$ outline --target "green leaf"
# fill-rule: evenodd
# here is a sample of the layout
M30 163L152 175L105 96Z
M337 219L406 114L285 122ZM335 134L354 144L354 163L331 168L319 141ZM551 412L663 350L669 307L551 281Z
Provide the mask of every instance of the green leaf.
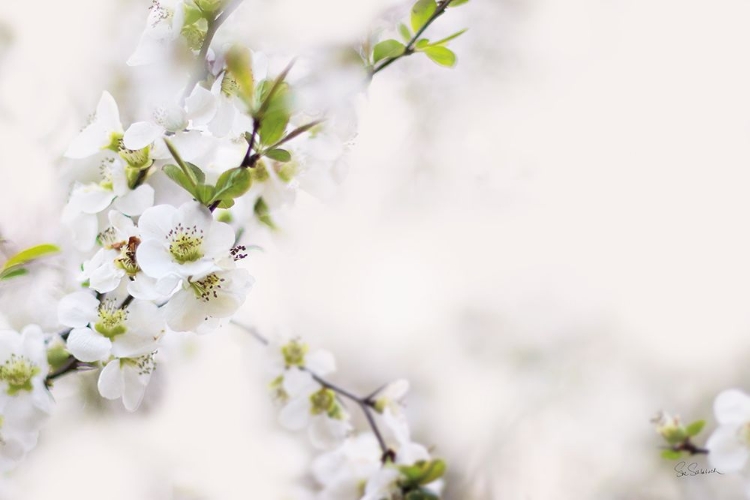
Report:
M454 7L455 7L468 3L469 0L455 0L448 5L449 8Z
M189 180L193 187L201 183L205 181L205 177L199 168L192 164L184 162L179 153L170 141L165 138L164 141L170 153L184 173L186 178Z
M5 280L24 275L28 274L28 269L21 267L13 267L0 271L0 280Z
M56 253L60 252L60 248L55 245L49 244L40 244L21 251L9 258L2 267L2 270L7 270L12 267L24 264L32 260L36 259Z
M415 490L408 493L404 498L406 500L439 500L439 497L433 493L424 489L418 489L420 490Z
M214 186L203 184L201 184L196 187L196 198L201 204L206 205L210 204L214 198L215 189Z
M682 454L681 452L669 449L662 451L661 456L663 458L670 460L676 460L680 458L681 458Z
M275 224L270 216L269 209L265 201L260 197L256 202L254 208L254 212L259 221L267 226L272 229L276 229L277 228Z
M256 114L256 118L262 118L266 112L270 110L272 104L277 104L280 102L285 105L282 107L286 108L286 94L288 94L288 85L284 81L292 67L293 61L279 74L272 84L269 84L268 80L261 82L261 104ZM285 99L279 99L279 97L283 97Z
M412 35L410 30L409 29L404 23L400 23L398 27L399 31L400 34L405 43L408 43L411 39Z
M163 167L163 172L173 181L180 186L197 199L198 197L197 190L197 186L178 165L168 164Z
M280 162L287 162L291 161L291 154L287 150L281 149L271 149L264 152L264 156Z
M402 43L396 40L390 39L379 43L374 47L373 56L373 62L376 63L383 59L397 57L404 53L405 47Z
M698 435L701 432L705 425L705 420L699 420L689 424L686 428L687 435L691 437Z
M301 126L295 129L270 147L269 149L275 149L279 146L306 132L311 129L322 123L322 120L317 120Z
M259 130L259 134L262 144L267 145L274 144L282 138L287 127L290 117L289 113L284 110L278 110L276 111L268 112L263 118Z
M422 49L430 45L430 43L428 39L421 39L416 42L415 47L418 50Z
M424 26L434 13L436 11L437 7L435 0L418 0L412 8L411 15L411 25L414 32L418 31Z
M446 470L446 463L442 460L438 459L430 461L419 461L410 466L400 466L399 469L403 476L406 482L406 486L412 487L426 485L438 479L443 476Z
M251 186L252 182L252 177L250 172L247 168L237 167L223 172L217 182L211 203L221 200L231 200L240 196L247 192Z
M187 26L192 24L198 21L203 18L203 14L197 7L187 4L183 4L184 16L183 26Z
M218 207L223 209L227 209L232 207L235 205L235 201L232 199L225 199L220 202L220 203ZM229 212L224 212L227 213Z
M430 46L423 49L424 53L433 61L441 66L450 67L454 66L456 62L456 55L448 48L440 46Z
M252 107L254 90L254 78L252 70L252 59L250 50L243 46L234 44L226 54L227 67L234 77L238 84L239 90L239 96L248 107Z
M452 40L456 39L467 31L468 31L468 28L459 31L447 37L435 42L434 42L429 45L436 46L443 45Z

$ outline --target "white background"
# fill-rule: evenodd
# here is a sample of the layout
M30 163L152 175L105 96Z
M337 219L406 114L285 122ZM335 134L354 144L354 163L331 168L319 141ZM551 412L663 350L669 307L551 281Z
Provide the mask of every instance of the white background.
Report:
M271 333L292 332L333 351L341 362L337 381L365 392L388 380L405 376L413 382L409 408L417 437L450 462L448 499L740 498L744 482L739 477L715 476L676 479L671 464L658 460L660 441L648 421L661 407L690 419L707 418L712 428L711 401L720 389L750 386L747 364L750 288L750 178L749 3L745 1L635 0L474 0L435 23L435 37L469 26L470 31L452 45L460 57L457 69L445 70L412 56L377 76L370 90L349 176L334 199L323 203L302 195L273 246L250 263L258 282L240 316ZM55 388L59 406L31 457L7 479L11 499L290 499L295 485L303 483L309 458L305 437L280 430L265 392L262 349L243 333L227 329L172 350L140 411L132 416L91 396L91 377L65 381ZM63 195L55 190L59 155L92 110L102 90L117 92L118 78L142 28L149 0L4 0L0 20L14 37L0 64L0 234L20 246L53 237ZM249 44L296 49L355 39L390 5L401 15L409 6L374 0L246 0L226 30L242 30ZM50 313L50 302L36 296L17 297L5 290L1 306L22 319Z

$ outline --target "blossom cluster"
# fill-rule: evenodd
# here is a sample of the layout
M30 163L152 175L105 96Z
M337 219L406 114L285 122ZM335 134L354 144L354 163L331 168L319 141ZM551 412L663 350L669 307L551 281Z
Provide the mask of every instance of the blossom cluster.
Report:
M366 398L360 398L328 382L323 377L333 374L336 367L333 354L321 349L310 351L309 346L298 339L270 343L269 365L272 380L269 385L273 397L280 407L279 420L283 427L293 431L307 430L312 446L324 452L313 461L312 472L321 489L313 497L319 500L338 500L359 498L363 500L439 498L445 466L441 460L434 459L426 447L413 441L403 405L409 386L407 380L399 380L385 386ZM347 400L366 415L371 430L356 433L352 420L352 414L347 408Z
M356 103L372 76L402 57L421 52L441 66L455 65L455 55L445 46L463 31L433 43L420 37L426 28L449 7L468 0L418 0L412 9L410 25L398 28L405 42L367 40L361 47L328 57L287 58L261 53L237 44L212 44L213 35L242 0L154 0L141 39L126 64L150 68L131 105L137 120L124 125L117 100L103 91L93 114L64 152L63 168L70 183L61 220L68 236L65 260L77 269L65 275L65 291L56 303L57 333L44 333L34 324L20 332L0 330L0 470L10 468L36 444L39 429L54 404L49 390L60 376L82 369L98 370L98 391L104 399L121 399L126 410L135 411L143 400L165 338L173 332L209 334L229 322L247 298L254 280L243 266L255 234L278 229L279 211L294 201L298 188L322 196L343 177L356 127ZM362 399L324 380L336 370L334 357L325 350L312 351L295 338L270 345L272 393L281 407L279 423L292 431L307 429L312 445L322 453L312 466L318 484L317 499L411 500L439 497L446 465L413 440L401 403L409 388L406 381L395 382ZM39 245L8 259L0 270L0 282L27 273L26 263L59 250L53 245ZM352 410L362 412L370 431L356 432Z

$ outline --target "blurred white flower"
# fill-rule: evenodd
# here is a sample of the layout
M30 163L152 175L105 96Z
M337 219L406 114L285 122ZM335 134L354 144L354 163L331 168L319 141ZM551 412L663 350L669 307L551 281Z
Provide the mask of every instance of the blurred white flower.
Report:
M362 487L381 467L381 451L377 440L372 433L363 433L356 436L348 438L337 449L323 454L316 458L312 465L312 471L315 478L322 487L318 497L319 500L349 500L362 497Z
M708 458L712 466L722 472L734 472L742 469L750 456L750 397L742 391L737 389L724 390L714 401L714 412L719 426L708 439L706 446L709 451Z
M311 374L298 368L294 368L287 371L282 382L283 390L287 397L286 403L280 412L279 421L285 428L296 431L307 428L311 442L317 449L330 449L341 443L352 430L348 414L338 400L335 392L323 386L315 380Z
M146 27L134 52L126 62L131 66L136 66L154 63L162 60L170 55L173 43L179 38L185 19L184 0L154 0L153 4L146 22Z
M100 99L93 119L71 142L64 155L66 158L79 159L89 157L104 149L112 149L117 152L119 146L119 142L124 133L119 114L118 106L110 93L104 91Z
M10 469L36 445L39 429L51 410L53 402L45 386L45 381L48 371L44 334L37 325L29 325L20 333L8 330L0 331L0 416L0 470L4 471Z

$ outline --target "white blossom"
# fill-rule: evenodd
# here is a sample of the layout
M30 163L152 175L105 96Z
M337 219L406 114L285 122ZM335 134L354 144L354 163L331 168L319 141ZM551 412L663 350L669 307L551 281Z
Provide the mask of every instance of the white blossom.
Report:
M286 372L281 383L287 401L280 412L279 421L287 429L297 431L307 428L311 442L316 448L325 449L330 449L341 443L350 432L352 428L349 419L349 415L339 402L334 391L324 387L314 379L310 373L294 367Z
M712 466L723 472L735 472L744 468L750 456L750 396L738 389L723 390L714 401L714 413L719 426L708 439L706 446L709 451L708 458Z
M158 62L166 58L170 53L174 42L179 38L185 19L184 0L154 0L153 4L146 22L146 26L142 34L137 47L126 63L131 66L138 66Z
M166 321L168 326L175 331L194 331L198 333L206 333L214 330L219 324L220 320L231 317L243 303L248 291L253 283L253 279L245 269L233 269L224 271L213 272L204 276L192 276L182 280L182 285L165 306Z
M142 240L137 250L137 260L142 270L153 278L160 279L171 275L187 278L194 276L202 278L213 272L234 268L234 262L230 253L235 237L234 230L228 225L214 220L208 209L195 202L188 202L177 208L167 205L159 205L146 210L138 221Z

